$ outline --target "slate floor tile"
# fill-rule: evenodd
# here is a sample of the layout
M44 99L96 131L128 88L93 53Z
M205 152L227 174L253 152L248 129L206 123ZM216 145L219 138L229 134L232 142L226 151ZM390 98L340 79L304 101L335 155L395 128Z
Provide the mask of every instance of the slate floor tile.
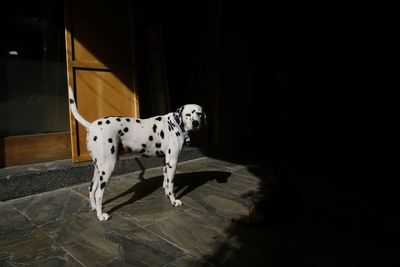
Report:
M82 196L70 189L63 189L61 190L57 190L43 194L39 194L11 201L10 202L13 206L36 225L41 225L65 219L72 215L82 212L87 212L89 209L89 202Z
M63 246L65 249L86 266L163 266L183 256L183 251L155 235L119 216L115 215L111 220L103 222L99 222L96 217L88 213L84 213L71 217L70 219L43 226L42 229L49 234L49 236Z
M59 245L55 243L45 234L20 213L7 203L8 204L0 204L0 266L80 266L82 265L62 249Z
M185 213L179 216L175 216L148 226L146 228L187 251L192 255L199 258L202 258L213 253L216 248L225 241L226 237L225 229L230 223L230 221L224 218L205 213L194 209L185 211Z

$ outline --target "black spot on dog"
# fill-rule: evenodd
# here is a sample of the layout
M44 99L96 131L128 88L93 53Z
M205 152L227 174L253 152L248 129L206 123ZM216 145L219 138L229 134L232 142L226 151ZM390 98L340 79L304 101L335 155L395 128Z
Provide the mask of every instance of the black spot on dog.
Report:
M109 138L108 141L110 143L112 143L112 138Z
M169 179L167 179L167 183L169 183Z
M116 118L116 119L119 123L121 120L121 118Z
M165 155L162 151L156 151L157 158L158 157L162 158L166 156Z
M150 141L153 141L153 136L150 135L149 138Z
M115 147L113 145L111 148L111 154L114 154L115 152Z
M146 144L142 144L142 147L145 148L146 148Z
M168 149L168 153L171 154L171 149Z
M171 130L171 126L168 126L168 129L171 133L172 128Z
M102 175L105 175L105 173L106 172L102 171Z
M130 122L130 119L128 118L125 119L127 120L125 121Z
M192 110L192 113L195 113L195 110Z
M190 117L191 115L192 114L188 113L184 115Z
M179 137L180 136L180 132L176 132L176 136Z
M168 194L170 197L172 193L170 192Z
M141 123L141 122L138 118L136 121L137 123Z
M98 125L102 125L102 121L98 121Z
M156 119L157 121L161 121L162 117L157 117Z
M73 104L74 102L74 100L72 99L70 99L70 103Z
M155 144L156 148L161 148L161 143L157 143Z
M92 192L93 182L94 181L92 181L89 187L89 191Z
M110 124L110 120L106 120L106 124Z
M94 136L93 141L96 141L97 140L97 136Z
M129 128L127 127L126 126L123 130L125 133L129 131Z
M106 186L106 182L102 182L104 183L101 183L101 189L102 189Z
M162 129L160 132L160 135L163 140L164 138L164 133Z
M100 176L100 181L103 181L103 176Z
M147 151L143 148L142 148L139 153L141 153L141 154L146 152Z
M158 126L154 124L153 127L153 131L155 134L157 127Z

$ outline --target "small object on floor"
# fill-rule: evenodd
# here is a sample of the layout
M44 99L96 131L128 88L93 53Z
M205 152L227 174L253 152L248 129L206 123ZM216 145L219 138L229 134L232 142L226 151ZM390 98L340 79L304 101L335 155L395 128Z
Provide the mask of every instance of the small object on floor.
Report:
M262 199L252 204L249 208L248 216L238 219L232 219L233 223L241 224L241 225L257 227L271 225L280 222L285 219L288 215L288 207L291 197L287 190L286 186L283 185L282 180L279 176L268 176L266 180L266 185L267 189L265 194Z

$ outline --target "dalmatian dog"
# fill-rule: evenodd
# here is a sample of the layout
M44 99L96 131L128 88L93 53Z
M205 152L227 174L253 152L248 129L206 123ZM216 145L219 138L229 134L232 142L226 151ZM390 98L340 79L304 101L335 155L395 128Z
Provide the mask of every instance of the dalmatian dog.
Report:
M114 169L117 159L118 147L121 142L123 149L132 151L136 156L149 157L158 157L165 158L163 170L164 179L163 186L166 195L173 206L182 206L182 201L174 197L174 179L176 167L180 153L184 144L190 144L190 138L187 132L199 130L207 117L201 106L195 104L191 104L180 107L176 112L172 112L162 116L158 116L145 119L127 117L115 116L106 117L98 119L91 123L84 119L79 113L77 109L73 91L69 86L69 95L70 109L75 119L87 129L87 147L94 164L94 175L91 183L89 187L89 194L92 211L96 210L97 218L101 221L110 219L109 214L102 212L102 202L105 189Z

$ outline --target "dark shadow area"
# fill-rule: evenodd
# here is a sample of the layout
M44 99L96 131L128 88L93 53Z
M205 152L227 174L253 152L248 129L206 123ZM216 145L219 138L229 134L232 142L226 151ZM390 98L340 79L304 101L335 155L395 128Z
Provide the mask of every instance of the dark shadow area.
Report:
M174 191L178 199L184 196L197 188L202 186L208 182L214 180L220 183L227 183L228 178L231 174L229 172L211 171L205 171L203 172L193 172L180 174L176 174L175 178L174 187ZM157 176L150 178L146 179L142 179L128 190L115 197L106 200L103 204L111 203L116 200L127 195L132 194L131 198L128 200L111 208L108 212L110 214L120 209L121 208L145 197L152 193L161 187L164 177L162 176Z
M338 2L334 5L320 2L307 3L291 1L251 1L248 5L222 3L221 60L220 153L205 153L209 156L235 163L254 165L272 169L272 174L249 168L253 174L261 179L263 190L246 196L254 200L248 217L231 224L228 230L229 240L206 260L218 266L398 266L400 262L397 257L400 219L398 208L400 203L398 169L400 144L399 117L399 38L396 32L400 19L398 2L392 1ZM237 241L237 247L232 248L232 240Z
M290 156L255 157L238 155L235 160L232 154L209 155L215 158L239 164L258 164L258 168L248 167L249 171L261 180L262 190L241 196L253 200L253 204L249 206L249 216L233 221L227 230L228 238L217 250L204 259L218 266L398 266L397 252L399 248L397 241L400 237L397 230L400 220L397 210L399 202L397 182L390 177L395 168L394 162L379 164L380 160L387 161L389 157L359 156L346 156L346 151L342 154L327 150L313 155L300 150L289 152ZM236 241L236 246L232 246L232 240ZM273 170L265 173L264 169Z
M231 174L230 172L222 171L205 171L201 172L194 172L181 174L177 174L175 180L175 186L174 191L178 200L197 188L202 186L208 182L212 181L216 181L218 183L227 183L228 179Z

